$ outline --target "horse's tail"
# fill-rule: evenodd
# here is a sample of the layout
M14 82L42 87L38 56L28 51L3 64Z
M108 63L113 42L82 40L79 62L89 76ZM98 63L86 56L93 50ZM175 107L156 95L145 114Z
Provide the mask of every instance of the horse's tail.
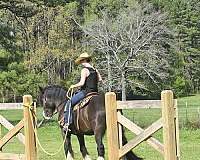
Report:
M144 158L141 158L136 155L131 151L130 151L125 155L125 159L128 160L141 160ZM126 136L125 137L125 132L123 128L122 129L122 144L124 145L128 142Z

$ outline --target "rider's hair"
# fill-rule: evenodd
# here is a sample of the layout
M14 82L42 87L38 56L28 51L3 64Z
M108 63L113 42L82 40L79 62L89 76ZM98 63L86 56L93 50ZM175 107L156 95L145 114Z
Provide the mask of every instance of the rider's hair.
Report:
M90 63L91 61L91 59L89 58L85 60L87 61L85 62Z
M88 58L81 60L81 62L86 61L88 63L92 62L91 61L91 58Z

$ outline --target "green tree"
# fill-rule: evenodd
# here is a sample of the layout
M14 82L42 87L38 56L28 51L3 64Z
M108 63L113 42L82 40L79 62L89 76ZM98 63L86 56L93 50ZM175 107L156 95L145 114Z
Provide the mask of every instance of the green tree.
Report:
M200 2L197 0L184 0L166 1L152 0L157 7L168 11L170 16L169 19L169 25L173 27L176 31L175 38L176 36L176 41L178 42L178 46L179 52L176 53L177 60L179 60L179 62L175 62L173 66L174 70L174 78L171 80L174 82L173 86L175 85L179 86L177 83L177 79L183 79L185 80L187 85L185 85L184 90L181 86L180 89L183 94L193 92L198 89L200 80L199 76L200 72L200 35Z

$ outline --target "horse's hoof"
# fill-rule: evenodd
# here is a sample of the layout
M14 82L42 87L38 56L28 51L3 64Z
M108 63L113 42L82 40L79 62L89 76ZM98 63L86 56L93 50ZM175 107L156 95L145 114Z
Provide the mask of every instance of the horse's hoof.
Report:
M97 160L104 160L104 158L102 157L98 157Z
M90 160L92 159L88 156L90 155L86 155L83 160Z
M67 160L73 160L73 158L70 152L68 152L67 156Z

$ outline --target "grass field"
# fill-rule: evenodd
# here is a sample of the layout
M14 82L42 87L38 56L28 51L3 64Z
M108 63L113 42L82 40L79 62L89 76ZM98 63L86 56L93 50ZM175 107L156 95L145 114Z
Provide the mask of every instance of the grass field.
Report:
M180 140L181 156L181 160L200 160L200 129L196 129L192 128L182 127L180 130ZM44 126L38 129L39 140L45 149L49 152L53 153L57 151L62 144L62 140L59 128L55 116L55 119ZM197 108L200 107L200 95L197 95L178 99L178 103L180 123L184 124L185 118L186 118L192 121L196 121L198 119ZM124 114L140 126L145 127L147 126L160 117L160 109L148 109L146 110L134 110L124 111ZM142 157L147 160L163 160L162 156L158 152L154 150L145 143L140 144L137 148L133 151L138 155ZM10 153L12 152L17 153L24 153L24 147L14 138L3 148L3 152ZM0 111L0 114L6 117L11 123L16 124L22 117L22 111L18 110L13 110L11 111ZM92 158L93 159L97 159L96 146L93 136L86 136L86 144ZM54 156L49 156L42 152L41 148L39 148L39 160L64 160L64 154L63 150L58 154ZM75 159L80 160L82 159L79 151L79 147L78 142L75 136L72 136L72 144L74 149L75 155ZM153 136L162 141L162 129ZM135 136L126 129L126 136L130 139ZM38 119L41 119L41 108L38 108L37 113ZM106 135L104 141L105 147L107 152ZM2 128L3 135L7 132L6 129Z

